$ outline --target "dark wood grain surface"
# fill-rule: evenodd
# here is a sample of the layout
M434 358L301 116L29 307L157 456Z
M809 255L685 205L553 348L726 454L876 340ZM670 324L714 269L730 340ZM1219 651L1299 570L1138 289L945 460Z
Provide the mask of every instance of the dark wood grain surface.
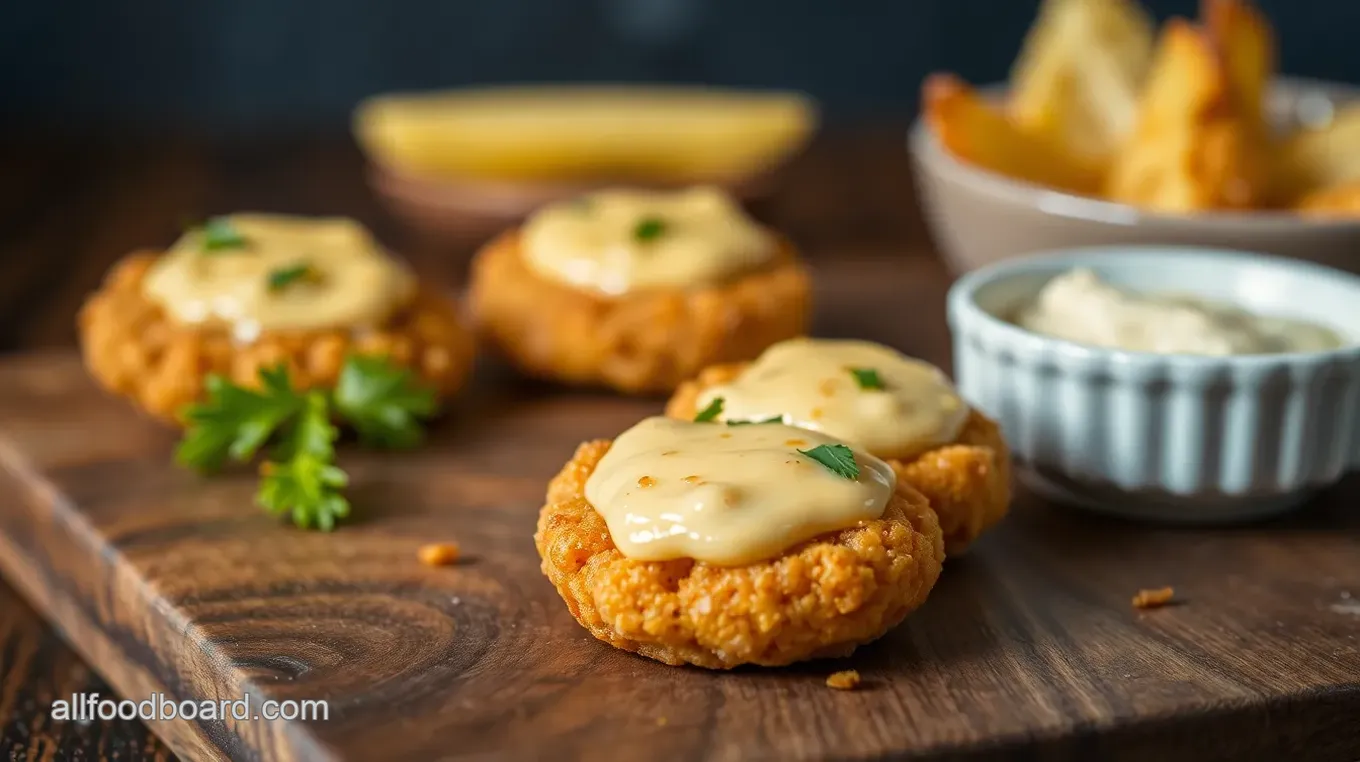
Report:
M664 667L597 644L575 625L538 569L529 538L544 482L580 439L614 434L661 404L514 383L492 366L419 454L388 458L344 451L361 516L335 535L299 534L252 509L249 473L203 482L166 466L172 436L92 388L69 353L57 350L4 361L0 380L0 566L25 595L60 625L71 645L129 698L153 694L331 699L329 722L161 723L154 730L188 758L224 753L246 759L714 758L871 758L915 752L930 758L1119 759L1360 759L1360 484L1342 485L1298 517L1238 530L1163 530L1092 518L1020 496L1014 516L967 557L951 562L930 601L902 627L849 660L725 674ZM181 220L241 208L356 215L411 258L421 273L455 287L474 237L450 243L400 227L368 195L354 149L340 139L76 142L18 136L0 151L0 347L63 347L74 342L70 316L110 262L129 248L172 238ZM948 277L931 253L914 208L900 134L886 132L833 137L796 166L761 211L807 249L818 271L818 333L880 339L939 363L949 362L942 302ZM53 723L46 718L51 697L105 687L6 589L0 591L0 750L17 759L161 759L166 749L135 723ZM473 557L454 569L427 569L414 556L421 542L446 538L464 543ZM1175 584L1184 605L1138 614L1128 604L1137 588ZM865 674L865 690L841 694L822 685L827 673L850 666Z

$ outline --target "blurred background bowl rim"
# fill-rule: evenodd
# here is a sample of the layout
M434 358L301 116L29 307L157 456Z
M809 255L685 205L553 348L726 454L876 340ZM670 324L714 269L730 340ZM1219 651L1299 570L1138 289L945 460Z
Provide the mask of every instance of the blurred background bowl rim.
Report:
M1155 259L1168 256L1183 261L1188 257L1213 260L1235 267L1248 263L1273 268L1300 271L1306 275L1332 278L1353 290L1360 302L1360 276L1313 262L1259 252L1222 247L1176 244L1112 244L1044 250L999 261L962 275L950 288L947 297L947 319L952 331L957 321L969 321L1011 346L1021 347L1026 353L1054 353L1070 361L1107 367L1111 361L1122 367L1140 370L1163 368L1176 370L1247 369L1324 364L1336 361L1360 362L1360 342L1353 342L1358 325L1347 334L1352 343L1327 351L1217 356L1144 352L1084 344L1031 331L996 315L978 303L976 296L981 289L1010 279L1053 271L1055 275L1073 268L1119 260Z
M1119 226L1157 225L1240 231L1244 228L1275 229L1288 225L1312 231L1360 232L1360 219L1341 217L1310 217L1291 210L1269 209L1246 211L1216 210L1194 213L1178 213L1150 210L1132 205L1056 189L1003 175L962 160L943 147L925 121L923 115L918 115L908 133L908 148L924 171L937 175L952 173L951 178L971 191L1006 202L1028 207L1053 216ZM1342 82L1312 78L1277 76L1272 81L1273 92L1318 91L1333 100L1360 100L1360 87ZM977 89L991 98L999 98L1007 89L1006 83L994 83Z

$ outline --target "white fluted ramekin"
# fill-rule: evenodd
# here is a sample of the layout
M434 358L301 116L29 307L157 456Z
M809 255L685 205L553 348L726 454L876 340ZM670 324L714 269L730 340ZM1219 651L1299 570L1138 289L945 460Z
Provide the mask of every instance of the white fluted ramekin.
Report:
M1089 508L1134 518L1193 523L1219 523L1265 517L1295 507L1360 463L1360 277L1300 261L1243 252L1187 247L1159 246L1076 249L1004 261L966 275L952 287L948 301L957 384L968 401L1000 422L1027 482L1036 490ZM1052 278L1075 267L1090 267L1106 282L1135 291L1185 293L1234 304L1256 313L1307 320L1334 328L1351 343L1342 349L1326 352L1218 357L1142 353L1087 346L1029 332L1008 320Z

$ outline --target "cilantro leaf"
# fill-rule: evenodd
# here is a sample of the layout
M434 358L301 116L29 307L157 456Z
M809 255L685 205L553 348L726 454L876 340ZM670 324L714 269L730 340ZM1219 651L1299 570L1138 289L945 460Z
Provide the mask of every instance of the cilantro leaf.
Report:
M692 421L696 422L713 422L723 410L724 398L720 397L714 397L705 408L697 413Z
M645 242L653 240L660 237L666 232L668 225L665 220L657 217L646 217L638 221L634 229L634 238L640 242Z
M313 390L306 394L301 410L268 462L262 466L263 477L256 497L257 503L273 514L290 515L295 525L304 529L314 527L324 531L333 529L337 520L350 514L350 504L340 491L348 484L348 476L334 464L335 456L334 443L338 435L336 427L331 424L328 400L324 392Z
M437 400L433 390L418 383L409 369L395 365L384 357L351 355L346 361L341 371L333 396L337 410L367 444L386 448L409 448L418 444L423 436L419 419L428 418L436 412Z
M304 281L317 279L317 274L313 267L308 263L303 262L290 266L273 270L267 275L269 291L280 291L295 283Z
M877 370L872 368L852 368L846 368L854 377L860 388L864 390L880 390L885 388Z
M293 390L285 366L260 370L261 387L258 391L241 387L216 374L210 375L206 382L207 399L188 407L184 414L187 425L185 436L176 449L175 458L181 464L203 472L217 470L229 459L237 461L248 461L274 432L302 407L302 397Z
M843 444L823 444L808 450L796 450L800 453L819 463L835 474L847 479L857 479L860 473L860 469L854 458L851 448Z
M783 423L783 417L781 414L762 419L740 420L729 420L725 423L729 426L752 425L757 425L779 423Z
M220 252L226 250L242 249L248 247L248 241L236 228L228 217L215 217L209 219L202 227L202 249L206 252Z

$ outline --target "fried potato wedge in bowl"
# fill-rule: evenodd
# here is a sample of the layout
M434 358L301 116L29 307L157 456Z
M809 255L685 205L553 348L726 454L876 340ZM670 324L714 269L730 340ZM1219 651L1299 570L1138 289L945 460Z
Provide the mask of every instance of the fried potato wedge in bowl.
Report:
M1244 209L1259 206L1266 198L1270 167L1262 119L1243 108L1223 57L1206 31L1177 18L1167 23L1140 107L1139 121L1132 136L1115 157L1104 189L1110 199L1147 209L1184 213L1218 209Z
M1071 147L1073 152L1087 158L1109 157L1134 125L1139 88L1151 59L1155 34L1154 22L1142 8L1130 0L1045 0L1012 68L1008 111L1024 130L1046 135Z
M1080 193L1093 191L1100 183L1099 168L1092 162L1065 154L1055 142L1020 129L1014 121L959 78L948 74L934 74L924 84L922 106L924 119L948 150L978 166L1039 185Z
M1169 19L1156 37L1138 0L1045 0L1007 84L973 88L953 75L939 72L924 81L921 116L909 137L918 188L930 227L952 268L963 271L1019 254L1061 247L1123 243L1177 243L1267 251L1360 273L1360 205L1354 185L1360 182L1360 90L1344 85L1276 76L1276 33L1252 0L1200 0L1198 20Z

